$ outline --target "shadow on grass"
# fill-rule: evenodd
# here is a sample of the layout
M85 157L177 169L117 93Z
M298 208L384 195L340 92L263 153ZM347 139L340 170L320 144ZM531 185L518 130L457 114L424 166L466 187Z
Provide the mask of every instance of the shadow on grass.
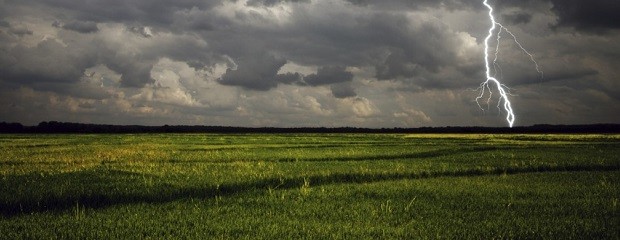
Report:
M374 155L376 156L368 155L358 156L336 157L331 158L327 157L319 158L311 158L303 159L303 161L366 161L387 160L408 159L425 158L429 158L453 155L487 151L500 150L509 148L505 148L494 146L478 146L480 147L458 148L444 148L421 152L406 153L400 154L392 154ZM282 162L291 161L295 161L295 159L279 159L278 161Z
M393 154L385 153L377 155L368 155L368 154L353 156L323 157L307 157L293 158L289 157L275 158L270 161L279 162L288 162L309 161L313 162L332 161L364 161L387 160L409 159L424 158L428 158L453 155L489 151L507 149L517 149L514 147L482 146L475 146L477 147L443 148L420 152ZM4 165L8 166L29 165L35 164L44 165L66 164L75 163L82 163L82 161L34 161L12 160L0 161L0 166ZM227 163L233 161L256 161L256 159L250 159L242 160L238 159L230 160L207 159L203 160L185 160L171 159L161 160L161 162L172 163L186 163L221 162ZM243 150L252 151L252 148L229 148L224 151L233 150ZM298 149L301 147L272 147L275 148L285 148ZM314 148L319 149L323 147L312 146L306 148ZM335 146L330 145L325 148L331 148ZM193 150L184 150L187 151L195 151Z
M304 161L311 162L342 161L365 161L388 160L413 159L424 158L429 158L471 153L499 150L515 149L519 149L515 147L481 146L475 146L477 147L447 148L443 148L420 152L393 154L382 152L382 154L374 155L370 155L364 152L364 155L342 156L337 156L331 157L327 156L315 157L301 157L297 158L291 157L276 157L270 160L268 159L260 159L265 161L282 162L300 162ZM162 162L183 163L219 162L244 161L256 161L256 159L250 159L242 160L238 159L230 160L215 160L211 159L205 160L191 160L187 161L174 159L162 160ZM293 149L299 149L299 147L289 147ZM251 152L251 148L243 149ZM529 146L528 149L532 149L534 147ZM321 148L314 146L310 148ZM7 164L11 164L8 161Z
M510 174L545 172L586 171L620 171L620 165L595 165L583 166L579 165L559 166L544 165L518 168L491 168L448 171L432 171L385 173L338 173L326 175L317 175L286 177L282 178L278 177L267 178L256 181L217 185L208 185L176 188L168 184L160 184L148 189L140 182L146 175L116 170L93 170L45 176L35 175L12 176L3 179L1 187L7 190L10 184L25 184L22 188L47 189L40 192L33 192L39 196L9 196L11 191L4 191L0 197L0 214L4 217L9 217L40 212L61 212L69 210L77 206L91 208L103 208L117 205L142 203L151 204L162 203L191 198L205 199L217 196L228 196L256 190L299 188L307 180L314 186L333 184L358 183L367 183L383 181L407 179L421 179L443 177L459 177ZM67 191L58 193L54 187L45 188L51 186L70 183ZM69 189L82 189L77 191Z

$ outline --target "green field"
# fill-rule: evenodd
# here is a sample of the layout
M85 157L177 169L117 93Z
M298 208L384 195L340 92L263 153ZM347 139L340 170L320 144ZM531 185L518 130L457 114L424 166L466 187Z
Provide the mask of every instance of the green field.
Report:
M343 134L102 134L98 135L0 135L0 233L3 239L92 238L193 238L296 239L300 238L357 239L398 238L489 238L620 239L620 135L511 135L471 134L467 135Z

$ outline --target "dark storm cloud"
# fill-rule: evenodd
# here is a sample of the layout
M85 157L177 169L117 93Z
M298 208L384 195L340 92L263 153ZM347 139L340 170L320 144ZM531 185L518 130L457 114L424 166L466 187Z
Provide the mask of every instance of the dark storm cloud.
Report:
M453 62L456 58L454 52L458 45L458 40L453 39L455 36L448 32L446 26L436 22L419 19L418 22L413 22L404 15L393 15L390 14L377 16L370 21L368 30L376 33L371 37L376 43L390 47L392 54L404 55L410 63L418 65L431 71L437 71L440 67Z
M334 84L330 87L332 92L333 96L337 98L343 98L356 97L357 95L354 88L353 87L350 83L337 83L339 84Z
M557 23L550 25L555 28L569 28L591 33L605 33L611 30L620 28L620 1L612 0L497 0L490 3L495 6L497 11L501 11L508 8L517 8L529 14L543 12L551 6L550 10L557 16ZM517 20L515 23L521 23L522 18L516 15L517 19L510 19L510 13L506 14L502 14L502 19L510 21Z
M304 77L304 80L308 85L313 86L325 85L329 84L347 82L351 81L353 78L353 74L347 71L346 71L345 67L339 66L328 66L319 68L316 74L311 74Z
M460 9L470 8L479 4L474 1L460 0L394 0L386 0L382 1L366 0L346 0L346 1L356 5L395 9L418 9L429 8L444 7L451 10Z
M524 79L518 82L521 84L536 84L538 83L559 81L564 82L569 80L584 79L591 79L591 77L594 77L600 73L594 69L578 68L573 68L571 69L563 69L559 72L556 70L552 72L547 72L544 78L540 78L532 77Z
M25 27L21 26L12 26L9 22L2 20L0 20L0 27L3 27L7 29L9 33L19 37L21 37L25 35L31 35L34 33L33 32Z
M179 36L175 35L158 35L151 37L145 37L141 34L135 43L140 49L134 53L129 54L124 52L119 52L116 45L105 46L104 42L102 47L93 50L100 54L97 55L98 63L103 64L121 75L121 85L129 87L141 87L146 84L155 82L150 74L154 64L162 58L167 58L179 61L186 61L195 67L200 68L210 64L213 57L209 54L203 52L208 46L201 40L191 36L183 35ZM123 43L115 43L122 46ZM142 47L141 42L146 46Z
M31 85L33 89L37 90L54 92L63 95L75 97L88 99L103 100L108 99L112 95L108 92L104 91L101 87L83 82L71 83L73 82L37 82Z
M309 9L300 8L298 14L292 15L289 26L268 31L265 35L255 29L243 27L235 30L235 35L229 35L224 32L220 36L214 32L205 33L212 41L213 48L234 56L243 55L247 52L263 48L275 50L287 59L297 63L322 66L376 66L380 68L387 65L393 65L381 74L381 79L392 79L388 77L411 76L417 71L436 72L443 66L450 65L458 61L456 54L461 41L443 24L421 18L411 18L403 13L381 12L369 14L357 14L354 9L345 13L332 14L332 11L326 11L322 17L312 16ZM221 84L243 86L250 89L269 89L287 81L267 80L263 77L232 77L228 73L220 80ZM324 85L340 81L350 81L349 75L338 79L319 78L320 72L331 69L328 67L303 79L310 86ZM384 60L377 55L385 52L392 53ZM410 65L415 65L416 69L406 69ZM411 82L415 79L404 79ZM240 18L244 22L246 17ZM257 80L261 83L252 83ZM270 76L276 71L272 70Z
M507 23L512 25L519 24L526 24L530 22L532 18L532 15L528 13L522 12L516 12L514 13L502 14L501 17L502 18L504 23Z
M147 22L155 24L170 24L173 20L173 13L180 10L196 8L201 9L206 9L219 4L226 0L212 0L208 1L198 0L99 0L85 1L63 0L7 0L8 4L24 4L61 9L67 13L73 15L80 20L85 20L97 22Z
M309 0L250 0L246 3L250 6L258 6L262 5L267 6L273 6L280 3L287 2L295 2L308 3L311 1Z
M64 24L59 23L61 22L54 22L52 25L56 27L60 27L64 29L73 31L81 33L93 33L99 31L99 27L98 29L96 22L86 21L71 21L71 22Z
M401 77L409 78L417 75L420 71L420 67L418 64L410 62L408 57L405 55L404 51L400 50L391 53L384 62L376 67L376 77L380 80L386 80L395 79Z
M279 39L274 42L280 50L286 50L285 54L293 54L286 57L295 62L319 65L374 66L378 69L377 78L386 80L413 76L421 71L436 72L444 66L452 65L459 61L456 55L462 42L447 26L440 23L422 18L413 18L402 13L385 12L363 15L346 16L345 20L339 20L339 16L328 15L323 18L308 20L302 14L296 26L307 31L299 32L300 36L291 36L292 39L307 39L307 48L298 48L299 44L306 44L306 42L292 42L296 45L291 46L291 42ZM413 81L416 79L408 78L400 80Z
M134 61L132 59L122 58L117 58L117 60L106 61L106 66L115 71L116 72L121 74L121 84L126 87L141 87L149 83L155 82L151 76L151 72L153 65L155 62L154 60L150 60Z
M550 0L553 4L552 11L558 15L558 22L556 27L572 27L581 31L602 33L614 29L620 29L620 1L614 0Z
M297 74L278 74L279 69L286 64L287 61L269 54L264 53L262 54L252 55L241 58L236 61L237 69L228 68L225 74L217 81L224 85L240 86L248 89L265 91L275 87L280 83L291 83L299 81L300 76Z
M302 75L299 73L293 73L287 72L289 73L278 74L276 75L274 80L279 83L286 84L292 84L303 85L303 75Z
M62 45L54 40L49 39L41 42L31 48L20 46L11 49L0 56L0 66L11 66L0 68L0 75L2 80L17 84L28 85L39 82L68 82L77 81L83 74L83 69L90 67L93 63L92 56L83 53Z

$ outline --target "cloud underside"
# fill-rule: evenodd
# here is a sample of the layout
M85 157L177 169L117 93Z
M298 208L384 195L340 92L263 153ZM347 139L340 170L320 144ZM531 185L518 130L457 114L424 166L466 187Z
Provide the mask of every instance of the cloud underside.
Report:
M489 27L484 7L477 1L389 0L385 1L345 0L313 1L308 0L168 1L135 0L129 1L7 0L0 7L0 68L2 121L17 121L29 123L46 120L59 120L153 124L229 124L249 126L351 126L503 125L503 112L492 103L482 109L473 101L478 94L475 89L484 78L483 41ZM616 80L619 49L617 45L619 22L617 1L593 0L585 4L581 1L538 0L524 1L499 0L489 2L495 6L497 19L511 29L546 72L541 79L527 56L515 46L510 35L503 34L493 74L512 89L518 124L613 122L620 120L607 112L618 110L620 87ZM533 113L527 117L520 118L519 111ZM536 98L546 104L537 104Z

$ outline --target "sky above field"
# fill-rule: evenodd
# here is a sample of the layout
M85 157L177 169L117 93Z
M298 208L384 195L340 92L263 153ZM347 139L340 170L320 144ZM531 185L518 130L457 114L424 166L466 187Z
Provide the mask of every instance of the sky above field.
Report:
M486 99L480 102L485 111L481 110L476 102L479 84L485 80L484 41L490 26L487 9L475 0L179 0L0 0L0 121L19 122L30 125L49 120L91 123L156 125L224 125L228 126L327 127L349 126L364 127L477 126L506 126L506 111L498 111L496 93L487 108ZM558 124L620 123L620 0L496 0L489 3L494 6L496 19L512 31L535 59L544 73L542 78L530 60L506 34L502 35L497 62L502 68L493 74L512 90L510 98L516 117L515 125Z

